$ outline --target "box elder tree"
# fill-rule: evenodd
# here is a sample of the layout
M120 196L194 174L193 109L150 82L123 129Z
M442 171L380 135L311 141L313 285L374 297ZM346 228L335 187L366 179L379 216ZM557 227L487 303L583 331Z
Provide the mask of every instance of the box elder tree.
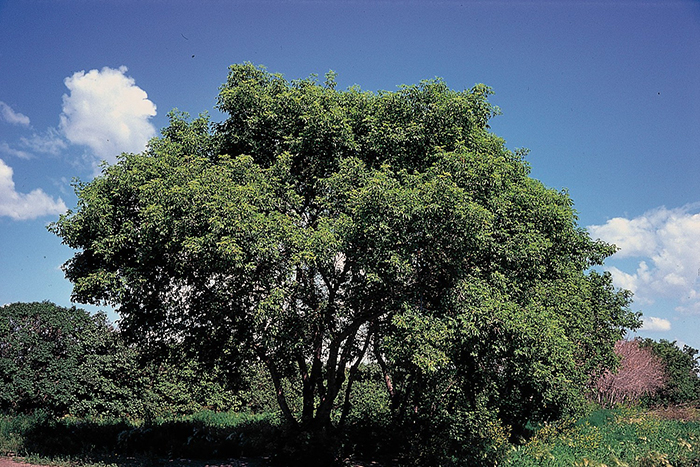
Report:
M465 91L452 91L438 78L390 91L368 92L355 87L338 91L332 71L321 84L313 78L291 81L248 63L232 66L218 96L218 109L228 116L221 124L171 111L169 126L139 154L124 154L92 181L77 183L78 206L49 227L77 252L64 266L77 302L113 304L121 317L120 329L146 346L172 341L189 343L197 356L237 366L256 359L264 364L273 382L281 411L288 422L304 430L329 430L352 407L350 393L359 362L376 361L381 366L396 420L431 418L438 431L450 425L445 439L460 441L484 432L486 425L504 433L522 428L528 419L555 418L576 405L589 379L614 363L613 345L639 318L628 309L630 293L613 288L609 275L588 270L613 252L615 247L592 239L579 227L570 197L530 177L524 151L509 151L487 124L499 110L487 101L491 89L479 84ZM290 406L283 379L298 380L303 402L298 409Z

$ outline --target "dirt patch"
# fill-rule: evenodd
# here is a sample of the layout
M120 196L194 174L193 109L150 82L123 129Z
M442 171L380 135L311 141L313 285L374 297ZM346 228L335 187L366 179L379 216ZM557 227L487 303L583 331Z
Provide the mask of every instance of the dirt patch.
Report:
M700 410L694 407L680 406L670 407L655 409L650 412L652 415L663 419L683 421L700 421Z
M19 462L9 458L0 458L0 467L33 467L29 464Z
M266 458L217 459L209 460L175 459L160 459L148 458L121 457L110 459L102 459L102 462L109 464L114 464L120 467L265 467L269 465ZM37 464L31 464L24 462L24 459L19 457L0 457L0 467L37 467Z

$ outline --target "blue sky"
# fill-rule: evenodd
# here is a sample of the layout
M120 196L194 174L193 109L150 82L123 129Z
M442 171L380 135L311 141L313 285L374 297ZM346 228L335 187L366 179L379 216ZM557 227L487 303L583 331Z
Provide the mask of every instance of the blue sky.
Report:
M77 202L71 187L71 179L91 180L101 159L113 162L120 151L138 151L167 123L166 112L176 107L194 115L208 110L215 121L222 117L213 107L229 64L250 61L294 79L335 70L340 88L357 84L365 90L385 90L439 76L456 90L484 82L496 91L491 100L504 112L490 123L494 132L505 139L510 149L529 147L533 176L549 186L570 191L582 225L595 237L615 242L622 249L606 262L618 286L635 291L634 310L644 312L642 336L680 341L700 349L700 1L551 1L499 0L391 1L345 0L312 1L0 0L0 304L45 299L69 306L71 286L59 268L73 253L44 227Z

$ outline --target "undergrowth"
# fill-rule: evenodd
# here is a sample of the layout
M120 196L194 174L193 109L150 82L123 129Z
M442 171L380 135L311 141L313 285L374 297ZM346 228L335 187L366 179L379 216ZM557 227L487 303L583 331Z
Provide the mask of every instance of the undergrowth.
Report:
M36 464L71 465L92 465L96 466L113 465L116 457L163 458L233 458L258 455L268 452L280 429L278 420L271 414L248 414L244 413L205 411L185 416L165 416L150 420L133 420L110 418L78 418L69 416L57 419L40 412L30 415L0 415L0 456L17 456Z
M41 412L30 415L0 415L0 456L20 456L30 463L57 465L63 467L106 467L135 465L133 459L176 458L210 459L215 458L238 458L242 456L259 456L273 452L284 433L279 420L271 414L248 414L244 413L205 411L185 416L164 416L150 420L132 420L101 418L82 419L71 417L55 419ZM685 420L669 419L658 412L634 408L594 409L581 420L565 420L536 427L533 436L524 444L512 447L501 465L524 467L545 466L588 466L649 467L664 466L683 467L700 466L700 421L697 416Z
M651 412L638 408L597 409L579 421L563 421L558 423L543 425L525 445L514 447L505 464L516 466L613 466L646 467L657 466L688 467L700 465L700 421L682 421L662 418Z

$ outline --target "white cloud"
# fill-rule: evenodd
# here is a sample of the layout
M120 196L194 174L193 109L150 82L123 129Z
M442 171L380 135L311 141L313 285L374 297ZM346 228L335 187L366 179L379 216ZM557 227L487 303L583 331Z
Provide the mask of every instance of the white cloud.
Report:
M657 215L653 213L646 213L642 216L634 219L618 218L609 219L603 226L589 226L588 229L594 237L600 238L610 243L614 243L620 250L616 253L617 257L622 257L645 256L645 253L656 247L656 235L655 235Z
M22 146L36 152L53 155L58 155L68 146L55 128L48 128L44 134L39 134L35 133L30 137L21 137L20 139Z
M31 159L32 155L26 151L15 149L11 147L5 142L0 142L0 152L4 153L4 154L8 155L22 159Z
M685 300L686 304L675 307L675 311L687 314L693 314L700 315L700 301L698 301L696 296Z
M662 331L660 332L670 331L671 328L671 324L668 320L656 317L643 317L643 324L640 330L643 331Z
M13 177L13 170L0 158L0 216L7 216L17 220L21 220L32 219L46 215L57 214L65 212L67 208L62 199L55 200L40 189L36 189L27 194L18 193L15 188Z
M125 152L139 152L145 149L147 141L156 134L156 130L149 120L156 115L156 105L148 99L147 93L136 85L134 79L125 75L127 68L123 66L118 69L105 67L100 70L80 71L65 79L64 83L71 93L63 95L63 107L60 119L60 129L70 143L88 146L96 157L114 163L118 154Z
M691 204L680 208L670 209L662 207L649 211L634 219L618 218L612 219L603 225L588 226L588 229L592 236L617 245L621 248L611 259L613 263L616 258L635 258L639 260L634 272L613 267L608 268L618 286L632 290L639 301L651 303L658 298L668 298L677 300L681 305L675 310L691 313L700 313L700 219L699 204Z
M8 123L26 126L30 126L30 119L26 116L18 112L16 112L8 105L4 102L0 101L0 116L4 121Z

